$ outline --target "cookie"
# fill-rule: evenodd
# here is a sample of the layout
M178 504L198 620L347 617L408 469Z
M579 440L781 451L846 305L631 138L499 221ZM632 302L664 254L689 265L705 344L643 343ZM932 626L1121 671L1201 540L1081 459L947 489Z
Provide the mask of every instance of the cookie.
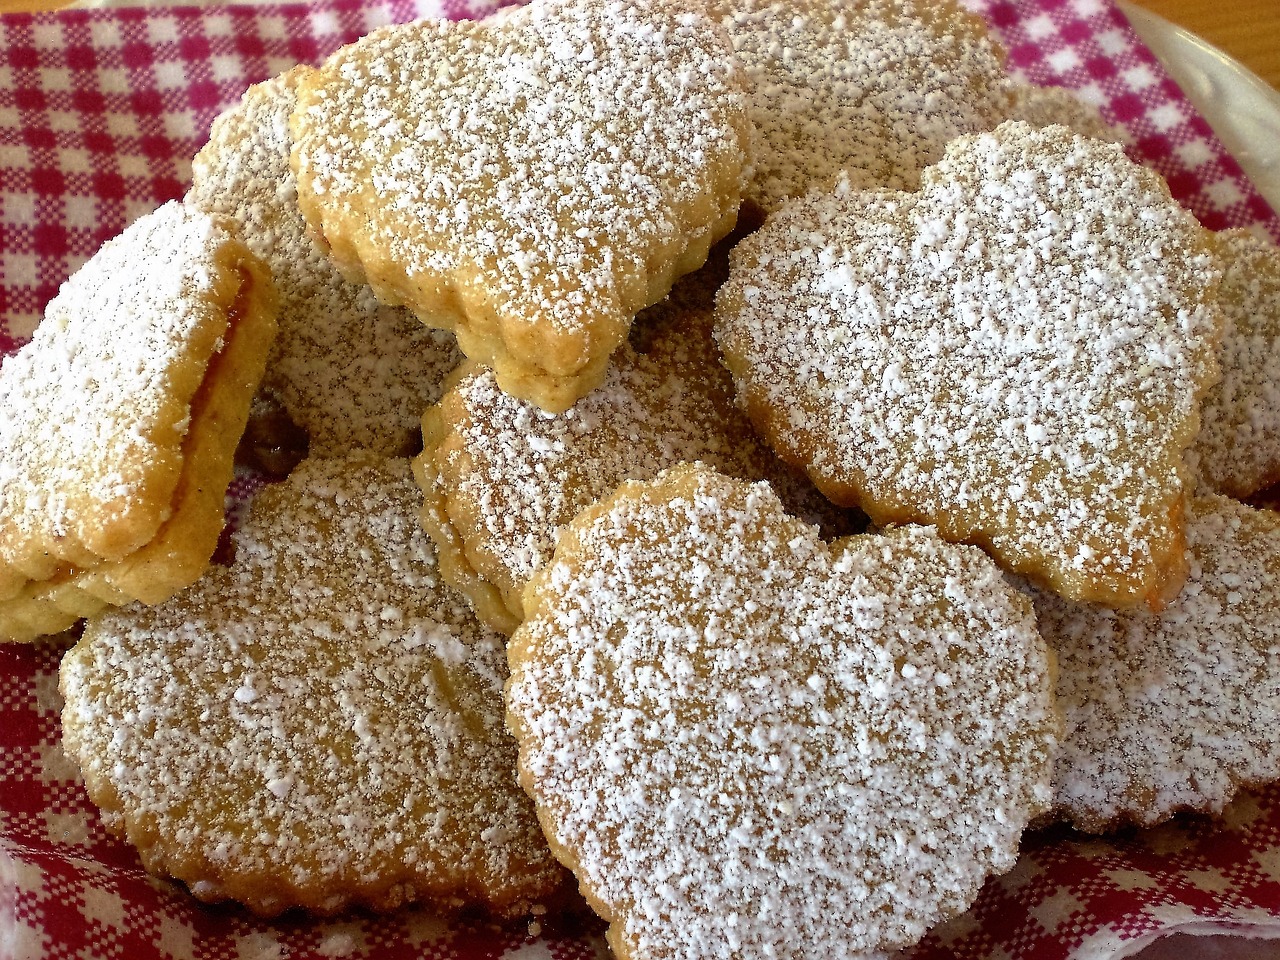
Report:
M533 797L553 851L574 871L589 902L611 924L606 937L619 960L759 956L806 958L867 955L916 942L929 926L967 908L987 876L1013 866L1023 826L1047 804L1058 719L1053 709L1050 658L1036 631L1031 608L979 549L947 544L925 528L903 528L824 544L808 525L788 517L768 486L727 479L697 465L683 465L647 483L630 483L574 520L525 596L528 618L509 643L508 723L519 741L521 781Z
M650 0L604 4L591 0L536 0L527 10L495 23L427 21L377 30L302 77L292 122L300 207L314 235L323 236L343 273L366 279L382 302L407 305L428 325L453 330L465 355L494 369L503 389L548 410L562 411L603 380L609 355L624 341L634 314L665 296L676 277L701 266L711 245L733 227L745 175L749 129L742 83L726 38L692 0Z
M285 482L261 491L237 537L234 566L215 568L195 586L157 607L129 607L94 618L61 667L64 741L109 829L136 845L148 870L179 879L201 900L236 899L262 915L296 906L327 914L355 904L386 910L416 899L451 909L469 903L507 914L556 889L563 875L542 840L532 806L515 781L515 745L503 727L502 685L506 677L502 638L480 627L463 601L440 581L429 542L416 520L417 493L407 461L360 456L303 462Z
M942 162L925 172L919 193L836 191L812 194L780 211L735 249L729 279L716 298L716 333L741 401L766 439L835 502L862 507L875 523L933 522L946 539L983 545L1003 564L1073 599L1158 607L1176 594L1186 576L1184 503L1190 478L1182 456L1199 429L1199 399L1218 375L1215 354L1222 319L1216 302L1219 271L1202 227L1174 202L1161 178L1126 159L1117 146L1077 137L1065 129L1014 123L951 143Z
M419 419L424 408L439 398L443 379L461 360L453 336L445 331L427 329L406 309L379 306L368 286L349 284L329 261L324 250L307 236L290 162L292 143L288 122L296 103L298 86L309 68L299 67L248 89L240 102L214 121L209 142L194 158L188 202L231 225L241 239L269 265L279 293L278 335L263 384L281 403L293 422L307 433L311 455L334 456L358 448L390 456L409 456L420 448Z
M1201 432L1192 450L1203 483L1211 489L1238 498L1245 498L1280 481L1280 250L1269 241L1243 230L1228 230L1214 235L1224 268L1220 299L1225 320L1220 357L1223 378L1204 397Z
M827 502L804 477L782 464L756 437L744 415L734 406L732 385L711 335L712 297L725 268L716 262L679 282L668 299L637 318L630 342L615 352L604 384L561 415L548 414L503 392L490 371L471 366L423 418L424 453L414 464L425 494L424 521L441 554L441 573L468 596L482 621L509 635L523 618L522 593L530 578L549 561L560 531L582 509L613 491L622 481L647 479L684 460L699 460L740 478L771 480L791 509L837 533L850 532L851 517Z
M1158 615L1143 611L1117 612L1032 591L1041 632L1058 654L1057 698L1066 719L1063 743L1055 773L1055 812L1081 830L1100 832L1123 823L1154 825L1181 811L1220 812L1240 788L1280 779L1280 747L1273 733L1280 727L1280 605L1273 586L1280 577L1280 513L1252 508L1215 494L1194 499L1189 514L1190 579L1178 599Z
M0 403L7 415L0 422L0 637L20 641L61 630L106 604L137 599L154 604L195 579L207 565L223 525L223 497L232 473L232 459L274 330L274 296L269 275L258 259L209 217L173 202L142 218L105 246L61 287L30 343L6 360L0 375Z
M1037 127L1061 125L1082 136L1110 142L1123 143L1123 137L1119 130L1110 126L1099 114L1094 107L1080 100L1068 90L1060 87L1042 87L1013 81L1008 88L1011 102L1008 112L1008 119L1025 121Z
M949 0L804 0L712 0L711 9L726 28L750 82L750 115L757 134L753 146L754 174L745 197L768 213L817 185L825 186L842 172L858 187L916 188L921 171L941 158L946 143L959 135L991 129L1007 116L1007 79L1000 50L988 36L981 20Z

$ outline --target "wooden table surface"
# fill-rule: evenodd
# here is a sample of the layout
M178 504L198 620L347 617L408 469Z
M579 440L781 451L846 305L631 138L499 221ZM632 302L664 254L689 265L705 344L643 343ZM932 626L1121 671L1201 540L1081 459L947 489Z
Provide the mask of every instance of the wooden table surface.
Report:
M1132 0L1130 1L1183 27L1234 57L1274 87L1280 90L1280 0Z
M1239 60L1274 87L1280 90L1280 0L1131 0L1139 5L1189 30ZM19 10L57 9L69 0L0 0L0 13Z

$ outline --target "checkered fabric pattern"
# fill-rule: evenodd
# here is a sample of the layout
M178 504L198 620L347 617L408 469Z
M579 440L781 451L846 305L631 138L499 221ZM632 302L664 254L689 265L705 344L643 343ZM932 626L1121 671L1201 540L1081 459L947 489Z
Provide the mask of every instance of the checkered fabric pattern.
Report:
M312 62L378 25L428 14L471 16L486 12L499 1L428 5L431 0L323 0L309 5L80 12L0 16L0 356L11 352L30 333L60 282L130 220L185 191L190 163L214 117L251 84L298 62ZM146 876L132 850L107 835L59 745L57 664L70 639L61 637L33 647L0 647L0 957L58 960L311 960L315 958L604 958L600 925L585 920L501 927L439 919L424 911L318 920L259 921L235 907L201 907L171 884ZM1030 835L1014 871L990 882L971 911L932 933L910 958L1101 958L1132 949L1161 931L1205 928L1280 933L1280 786L1243 795L1221 820L1183 819L1160 829L1095 840L1059 830ZM1108 0L969 0L989 21L1009 52L1011 68L1030 80L1075 88L1129 135L1133 155L1164 172L1175 194L1211 227L1253 226L1280 240L1279 221ZM261 481L244 475L231 490L241 502Z

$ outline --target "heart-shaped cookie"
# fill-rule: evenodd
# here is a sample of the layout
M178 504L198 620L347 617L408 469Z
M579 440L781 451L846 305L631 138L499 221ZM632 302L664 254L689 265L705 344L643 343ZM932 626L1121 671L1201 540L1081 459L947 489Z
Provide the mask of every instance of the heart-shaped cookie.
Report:
M154 608L130 607L93 619L61 667L64 741L108 827L137 846L147 869L183 880L201 900L235 899L266 915L294 906L327 913L354 903L385 910L421 898L447 908L474 903L502 913L523 908L556 888L564 876L542 839L532 806L515 781L515 745L503 725L501 688L506 676L502 638L479 626L464 602L440 581L429 541L416 522L417 491L407 462L362 457L304 461L285 482L260 492L238 537L234 566L216 568L187 591Z
M813 528L787 516L768 485L731 480L697 465L683 465L647 483L630 483L574 520L525 597L528 618L509 643L508 721L520 745L520 771L556 855L574 871L589 902L611 923L607 939L620 960L860 956L912 943L932 924L966 909L987 876L1013 866L1023 826L1046 805L1058 721L1052 705L1051 668L1028 604L979 549L948 544L923 527L824 543Z
M843 171L860 187L916 188L921 171L941 158L947 141L961 135L991 129L1007 117L1011 82L1004 72L1001 51L987 35L983 21L951 0L714 0L709 7L725 26L749 80L750 115L757 134L753 146L753 178L745 196L768 213L814 186L825 186Z
M861 506L876 522L933 522L945 538L982 545L1004 564L1072 598L1157 607L1176 593L1186 575L1183 511L1189 476L1182 457L1199 429L1199 399L1218 373L1214 354L1222 321L1216 301L1219 272L1202 227L1172 199L1159 176L1125 159L1118 146L1073 136L1064 128L1009 122L990 134L959 138L914 194L841 190L811 195L781 211L735 250L729 280L717 297L717 334L741 399L768 441L836 502Z
M560 530L584 508L612 492L624 479L646 480L684 460L700 460L732 476L770 481L790 509L835 535L857 530L850 513L832 506L801 473L786 466L755 435L744 414L734 405L732 384L711 334L713 293L727 271L727 257L712 254L716 261L680 281L667 299L638 317L630 341L614 353L605 382L561 415L546 414L500 390L492 372L472 367L423 416L424 453L415 463L426 498L423 519L440 553L442 575L467 595L483 622L510 635L523 618L522 594L531 577L550 559Z
M1104 831L1122 823L1157 824L1181 811L1220 812L1240 788L1280 778L1280 604L1274 587L1280 577L1280 515L1211 494L1192 500L1187 529L1192 572L1181 595L1158 615L1145 611L1116 612L1096 605L1074 603L1040 591L1032 591L1043 638L1058 652L1059 672L1056 690L1066 725L1054 776L1055 812L1081 830Z
M1211 489L1238 498L1247 497L1280 481L1280 247L1245 230L1230 230L1215 234L1215 245L1222 259L1223 275L1220 300L1225 320L1220 356L1222 378L1204 398L1202 429L1191 451L1203 482Z
M292 142L287 122L296 104L296 90L309 68L300 66L248 89L241 101L214 121L208 143L192 161L192 186L186 201L231 225L243 242L269 265L279 296L278 333L264 379L265 392L279 399L294 424L306 431L312 456L337 456L356 448L391 456L415 454L420 444L419 420L423 408L439 399L444 378L462 359L451 334L425 327L407 310L379 305L367 286L348 283L329 261L323 249L307 236L290 162Z
M664 297L676 276L699 267L713 242L732 229L747 169L744 152L750 130L740 76L726 36L695 0L534 0L529 8L492 23L427 21L383 29L340 51L301 83L293 125L300 206L314 233L324 236L338 265L351 276L364 276L383 302L408 305L426 324L454 330L464 354L494 368L504 389L550 410L563 410L602 380L609 354L623 341L634 313Z

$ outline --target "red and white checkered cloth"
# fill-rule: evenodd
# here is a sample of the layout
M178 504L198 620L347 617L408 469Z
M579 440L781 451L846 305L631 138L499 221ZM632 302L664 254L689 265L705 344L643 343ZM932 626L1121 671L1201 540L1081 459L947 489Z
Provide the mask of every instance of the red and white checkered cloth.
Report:
M430 13L463 16L484 14L497 2L445 1L429 9L410 0L327 0L305 6L145 9L0 16L0 355L10 353L30 332L62 280L133 218L186 191L190 159L202 144L212 119L249 85L299 62L312 62L376 26ZM56 667L65 642L0 648L0 957L94 960L303 960L307 958L583 958L608 956L596 923L548 922L539 936L523 924L501 927L442 920L422 911L321 921L298 918L266 924L233 907L203 908L170 884L146 876L131 849L107 836L59 745ZM1028 837L1013 872L989 883L972 911L932 934L911 958L1100 958L1128 954L1159 932L1174 929L1280 935L1280 786L1242 796L1220 822L1186 818L1159 829L1099 840L1056 830ZM1011 67L1030 80L1076 88L1132 137L1132 154L1163 172L1176 195L1211 227L1253 226L1280 240L1280 222L1109 0L970 0L988 19L1010 54Z

